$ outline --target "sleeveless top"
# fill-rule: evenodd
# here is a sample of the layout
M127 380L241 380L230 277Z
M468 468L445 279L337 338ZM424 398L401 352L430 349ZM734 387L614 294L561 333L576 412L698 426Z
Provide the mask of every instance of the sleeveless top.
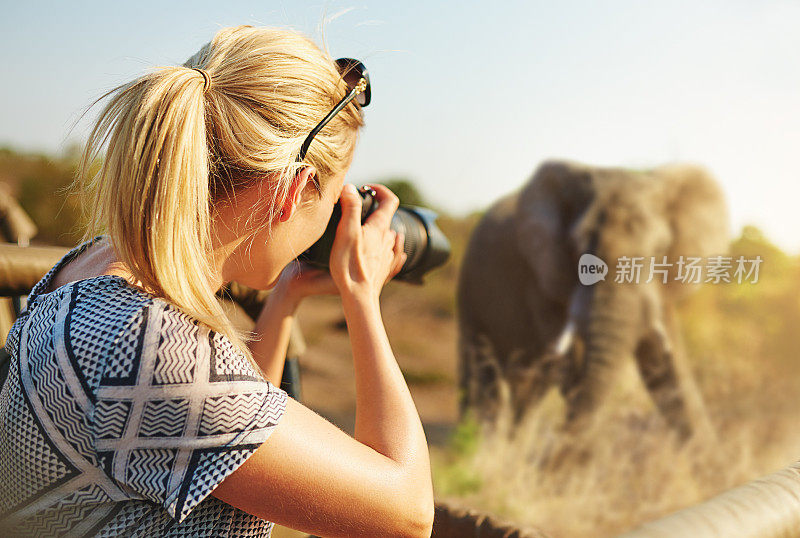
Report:
M8 377L0 393L0 536L204 536L269 537L273 524L228 505L208 494L240 465L269 437L285 410L287 394L264 379L226 337L216 333L167 302L133 286L120 276L103 275L70 283L44 294L55 273L103 235L72 248L32 290L26 307L9 332L6 347L12 357Z

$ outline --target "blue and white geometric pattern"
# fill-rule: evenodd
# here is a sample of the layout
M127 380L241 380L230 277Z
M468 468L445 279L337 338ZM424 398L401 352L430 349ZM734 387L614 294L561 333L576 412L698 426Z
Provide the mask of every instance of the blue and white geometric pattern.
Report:
M200 327L190 317L174 308L164 309L161 315L161 325L163 329L159 336L158 350L153 378L153 385L159 385L186 383L193 383L197 363L196 359L200 342Z
M123 400L121 401L106 401L98 402L95 407L94 416L95 425L94 430L95 437L98 439L117 439L122 437L124 432L125 426L128 424L130 412L132 407L132 402Z
M210 344L212 350L211 365L211 379L215 381L227 380L231 381L238 380L252 380L258 377L245 357L236 352L231 341L218 333L214 332Z
M172 305L131 285L119 276L105 275L74 282L44 294L56 272L102 236L71 249L30 292L27 310L20 315L8 335L6 347L12 357L9 374L0 396L0 536L208 536L269 537L273 524L229 506L208 494L240 465L268 438L284 413L287 394L264 379L223 335L215 333Z
M187 421L191 402L187 399L176 399L174 400L150 400L145 403L142 422L140 426L139 435L145 437L182 437Z

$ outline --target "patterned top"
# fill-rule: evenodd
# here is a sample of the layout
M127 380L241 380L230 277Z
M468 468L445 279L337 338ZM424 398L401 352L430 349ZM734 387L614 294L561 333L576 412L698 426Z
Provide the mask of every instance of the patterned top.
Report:
M70 283L48 293L42 293L60 268L102 236L71 249L30 292L28 306L10 330L6 347L12 357L8 377L0 396L0 536L206 536L269 537L274 524L245 513L208 494L247 459L268 438L284 412L287 394L260 376L226 338L179 311L176 307L131 285L120 276L104 275Z

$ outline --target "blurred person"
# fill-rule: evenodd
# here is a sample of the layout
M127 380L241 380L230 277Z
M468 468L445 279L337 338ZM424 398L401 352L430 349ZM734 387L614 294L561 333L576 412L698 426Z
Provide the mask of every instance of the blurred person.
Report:
M31 291L28 305L8 334L11 368L0 398L0 527L4 535L269 536L274 523L323 536L429 536L434 514L428 450L419 416L389 344L380 313L379 292L404 264L403 239L388 227L399 200L384 186L374 184L380 207L361 224L361 199L354 186L344 184L370 92L366 71L357 60L334 61L307 38L290 30L244 26L222 29L182 66L160 67L104 95L110 99L96 121L83 154L77 184L83 190L90 224L84 241L65 255ZM304 296L339 293L353 349L357 404L353 438L278 389L294 312ZM235 330L214 294L230 281L272 291L250 335ZM322 235L338 199L342 212L327 273L293 260Z

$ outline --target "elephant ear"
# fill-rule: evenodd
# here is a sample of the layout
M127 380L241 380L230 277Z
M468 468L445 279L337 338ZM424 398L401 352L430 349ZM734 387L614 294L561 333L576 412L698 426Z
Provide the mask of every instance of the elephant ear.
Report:
M720 186L703 167L689 165L669 165L655 169L655 174L664 180L666 213L671 228L672 240L667 252L668 262L675 264L681 256L702 258L700 265L704 267L711 256L723 255L727 252L730 240L729 219L725 196ZM675 281L677 274L677 266L673 265L669 281L672 288L686 289L691 287L684 283Z
M577 280L577 262L571 230L579 214L585 209L592 183L591 169L580 164L561 161L547 161L538 168L529 182L521 189L515 217L516 227L516 239L519 252L532 270L542 290L550 297L559 300L568 297Z

